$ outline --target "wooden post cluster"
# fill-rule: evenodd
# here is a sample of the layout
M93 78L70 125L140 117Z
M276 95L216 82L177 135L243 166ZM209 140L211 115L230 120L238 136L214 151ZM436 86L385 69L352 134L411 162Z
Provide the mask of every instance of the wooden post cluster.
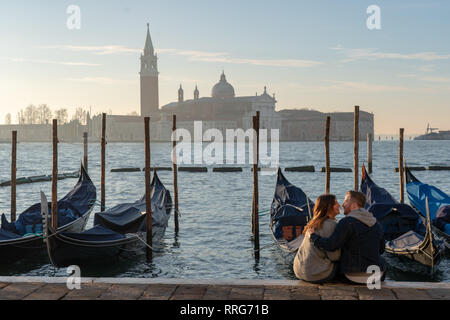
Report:
M52 226L55 231L58 227L58 220L57 211L58 213L57 204L57 192L58 170L58 149L57 126L57 119L53 119L53 156L52 179L52 200L51 204L52 222Z
M83 134L83 138L84 162L84 167L87 173L88 171L88 132L84 132Z
M368 173L371 174L372 172L372 142L373 138L371 133L368 133L367 136L367 157L368 169Z
M325 189L325 193L330 193L330 144L329 146L330 138L330 116L326 116L325 136L325 168L326 178Z
M16 174L17 170L16 169L17 147L17 131L12 131L12 151L11 172L11 209L10 218L11 222L15 222L16 220Z
M102 119L101 140L101 211L102 213L105 209L105 177L106 173L105 173L106 151L106 113L102 113Z
M176 124L176 115L173 115L173 123L172 130L173 134L172 139L173 139L172 150L173 173L174 197L174 207L175 211L174 214L175 234L177 234L179 230L178 211L178 195L177 174L177 169L176 146L177 142L175 138Z
M354 174L354 190L358 192L359 186L359 176L358 178L359 170L359 106L355 106L354 109L354 170L353 168Z
M404 180L403 151L404 130L404 128L400 128L399 133L399 168L400 188L400 202L404 204Z
M145 183L146 197L145 195L146 201L146 224L147 230L146 235L147 249L146 247L147 261L151 260L152 256L152 220L151 197L151 192L150 169L150 120L149 116L144 118L145 130Z
M253 192L252 229L254 241L254 246L255 258L259 259L260 254L259 253L259 204L258 181L258 174L259 152L259 132L260 112L258 111L256 115L257 116L253 116L253 129L254 131L253 146Z

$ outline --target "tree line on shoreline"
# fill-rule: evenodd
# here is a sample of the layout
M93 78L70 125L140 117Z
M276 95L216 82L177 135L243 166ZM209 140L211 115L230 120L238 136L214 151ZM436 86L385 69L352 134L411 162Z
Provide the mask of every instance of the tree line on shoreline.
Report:
M91 117L93 116L90 111L85 109L81 107L77 107L69 119L69 113L67 108L60 108L53 111L47 104L43 104L37 105L29 104L26 108L22 109L17 113L16 118L16 123L21 125L26 124L51 124L52 119L57 119L60 125L67 123L70 121L78 121L82 125L87 125L88 115ZM12 125L12 118L11 113L7 113L5 117L5 125ZM134 112L129 115L138 115ZM107 114L112 114L111 109Z
M50 124L52 121L52 119L57 119L59 124L64 124L69 122L69 114L68 109L64 108L60 108L53 111L47 104L41 104L37 106L30 103L26 108L20 110L16 115L16 123L21 125L26 124ZM71 121L78 120L81 124L85 125L87 122L87 116L89 111L80 107L75 110L70 119ZM8 125L12 124L12 117L9 112L5 117L5 124Z

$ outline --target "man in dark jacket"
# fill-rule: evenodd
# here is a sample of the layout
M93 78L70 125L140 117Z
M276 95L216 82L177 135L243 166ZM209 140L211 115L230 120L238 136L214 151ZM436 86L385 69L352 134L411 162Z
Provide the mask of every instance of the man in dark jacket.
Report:
M345 217L340 220L330 238L323 238L313 233L310 236L310 240L317 247L327 251L333 251L341 248L340 273L344 274L346 278L354 282L365 283L372 274L369 267L378 266L382 272L381 279L383 281L386 268L386 264L384 260L380 255L385 251L385 244L382 227L371 213L364 209L366 201L365 195L359 192L353 191L348 191L342 205L344 210Z

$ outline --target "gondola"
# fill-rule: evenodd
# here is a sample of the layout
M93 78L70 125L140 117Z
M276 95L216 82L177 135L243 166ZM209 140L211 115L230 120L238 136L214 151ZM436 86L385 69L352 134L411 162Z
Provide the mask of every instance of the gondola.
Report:
M366 209L373 214L377 220L383 227L386 244L386 252L398 257L404 261L411 261L415 262L407 269L410 271L433 273L442 258L443 247L442 242L435 239L431 230L431 223L427 223L423 221L418 213L410 205L398 203L388 191L375 184L367 173L363 164L362 171L362 179L360 189L366 196Z
M93 227L83 232L61 232L55 233L50 224L46 222L47 240L47 250L51 263L57 267L65 267L71 265L100 264L117 259L128 259L143 253L146 246L146 203L145 196L133 203L126 203L115 206L108 210L95 214ZM154 245L163 237L171 213L172 203L170 193L164 186L155 172L151 184L152 232L152 239Z
M278 171L275 192L270 211L270 227L271 233L282 257L286 263L292 265L296 254L304 238L302 234L304 228L312 216L313 212L314 204L301 189L291 184L284 176L279 167Z
M11 263L32 255L45 253L46 246L43 240L43 230L41 210L41 203L36 203L21 213L16 222L9 222L3 213L1 217L0 240L0 261L3 263ZM58 225L57 232L82 232L85 227L96 200L96 188L82 165L81 167L78 181L72 190L63 198L57 202L58 214ZM51 203L47 203L49 214L51 214Z
M450 196L436 187L423 183L416 178L405 165L406 186L408 198L412 206L426 219L426 198L428 198L429 210L430 218L432 222L432 229L437 235L445 240L445 246L450 250Z

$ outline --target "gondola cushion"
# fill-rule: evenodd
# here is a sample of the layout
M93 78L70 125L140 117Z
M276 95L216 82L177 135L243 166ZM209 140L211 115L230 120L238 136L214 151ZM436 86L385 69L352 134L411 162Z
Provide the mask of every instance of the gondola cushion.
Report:
M76 239L80 240L89 241L108 241L117 240L125 238L125 236L111 230L100 225L94 227L81 233L61 233L65 236Z
M296 238L302 234L303 230L303 226L283 226L282 229L282 236L285 240L290 241Z
M295 207L288 205L281 207L276 215L276 219L273 220L273 232L276 239L283 238L289 240L285 237L289 232L291 236L287 237L290 238L294 234L293 227L303 227L307 224L308 220L308 215L306 215L304 210L302 211ZM301 232L300 228L297 232Z
M22 213L15 222L11 223L7 221L6 217L2 214L2 228L8 231L22 235L33 233L37 233L42 232L42 226L41 205L38 203L32 206ZM80 217L81 215L77 208L73 206L70 202L66 201L60 201L58 204L58 227L62 226L74 221ZM50 217L49 221L51 221L51 204L49 201L49 217Z

